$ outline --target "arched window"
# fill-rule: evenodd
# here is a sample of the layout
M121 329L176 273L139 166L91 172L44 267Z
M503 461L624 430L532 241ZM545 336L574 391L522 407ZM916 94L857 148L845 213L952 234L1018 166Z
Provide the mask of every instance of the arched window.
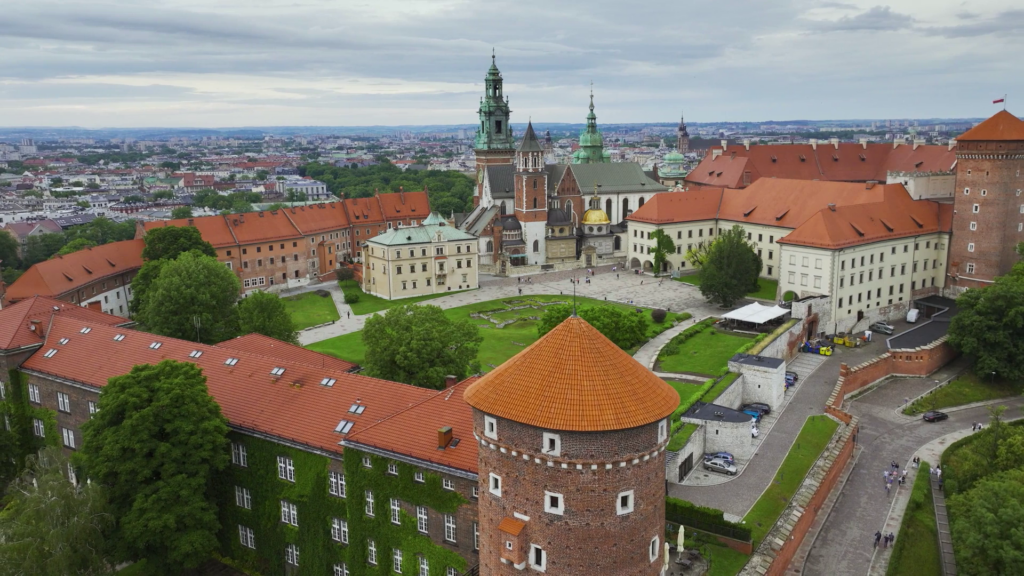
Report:
M643 197L640 197L638 205L639 207L643 207L645 201Z
M607 199L605 205L605 210L610 220L611 218L613 208L613 204L611 199Z
M617 251L621 250L621 237L615 235L614 240L614 250Z
M533 180L533 189L536 190L537 188L537 180L535 177Z
M489 240L488 240L486 244L486 252L489 253L493 252L493 241Z
M500 204L500 213L502 216L506 215L506 206L504 202L502 201Z
M629 211L629 202L628 198L623 198L622 205L622 211L620 220L625 218Z
M538 240L534 240L533 243L533 251L534 253L538 253L539 251L539 242Z
M560 203L557 199L552 201L552 207L554 210L558 210L560 206Z

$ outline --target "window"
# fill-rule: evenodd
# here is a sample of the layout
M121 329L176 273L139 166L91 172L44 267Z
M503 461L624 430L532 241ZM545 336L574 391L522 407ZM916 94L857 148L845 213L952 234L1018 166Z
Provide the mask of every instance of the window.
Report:
M402 574L402 557L403 559L402 551L398 549L393 549L393 569L395 573Z
M57 392L58 406L59 411L70 413L70 403L69 396L65 393Z
M658 425L658 441L661 442L665 441L667 439L668 425L667 420L661 420Z
M368 468L372 468L372 462L370 457L365 455L362 459L362 463L364 467Z
M479 497L479 491L478 486L474 484L471 489L471 497L475 499Z
M344 544L348 544L348 530L347 521L339 518L333 518L332 523L331 532L333 540Z
M400 524L401 518L401 509L400 505L399 500L395 498L391 498L390 500L391 522L395 524Z
M279 479L284 479L291 482L295 482L294 467L292 459L281 456L277 456L278 470Z
M445 529L445 540L452 543L456 542L456 523L454 515L444 515Z
M297 511L296 505L285 500L281 500L281 522L287 524L294 526L298 526Z
M255 549L254 534L253 530L247 527L239 525L239 537L241 545L251 549Z
M485 416L484 419L485 424L485 428L484 433L488 438L497 439L497 434L496 430L497 424L495 418L490 416Z
M237 486L235 488L236 506L246 509L251 509L251 496L248 489Z
M490 493L500 497L501 495L501 477L495 474L491 473L489 479L489 489Z
M474 537L473 544L474 550L479 550L479 525L476 521L473 524L473 531Z
M459 572L453 567L450 566L446 568L446 576L459 576Z
M372 491L366 489L365 494L365 506L364 508L366 516L370 517L374 517L374 499Z
M115 341L122 341L125 337L126 336L122 334L118 334L112 339Z
M626 491L618 493L616 505L618 515L624 515L633 512L634 508L634 490Z
M387 466L387 473L391 475L398 475L398 470L397 463L393 462L389 462Z
M51 358L57 353L57 349L51 348L44 355L45 358Z
M660 547L660 539L657 535L650 541L649 554L649 558L652 563L659 557Z
M334 576L349 576L349 572L346 563L334 564Z
M343 498L346 496L346 483L344 474L338 472L330 471L329 474L329 494Z
M289 544L286 548L286 563L293 566L299 566L299 550L296 544Z
M230 357L225 360L225 365L231 366L235 366L238 362L238 358L237 358Z
M544 432L542 436L542 452L547 455L552 456L560 456L560 436L557 434Z
M65 428L62 429L63 437L63 441L65 446L73 449L76 447L75 442L74 432L72 430Z
M545 512L561 515L564 514L564 498L560 493L545 492Z
M448 478L444 478L442 481L443 485L444 490L455 490L455 488L454 481Z
M973 263L968 263L966 267L966 270L968 274L973 274L975 271L975 264Z
M247 467L247 453L245 445L238 443L232 442L232 464L234 464L243 467Z
M414 481L419 483L423 483L424 481L424 474L422 471L418 471L414 473Z
M542 571L546 569L546 552L541 547L531 543L531 547L529 559L531 568Z
M44 438L45 436L45 430L43 421L40 419L33 418L33 432L37 437Z
M423 506L417 506L416 510L417 516L417 528L419 532L424 533L428 533L428 515L427 508Z
M372 565L376 565L377 561L376 546L374 540L368 540L368 546L367 544L368 554L368 563Z
M429 576L429 562L426 557L420 556L419 559L419 576Z
M970 193L970 188L964 188L964 195L969 195Z
M278 367L274 367L270 372L271 375L276 376L281 376L285 372L285 368Z
M987 191L986 189L982 189L981 192L981 196L985 196L987 195Z
M976 203L974 205L973 203L972 212L975 213L979 213L980 211L980 205Z
M975 246L975 244L973 243L968 243L967 248L969 252L974 252Z
M203 352L199 350L194 350L190 352L189 357L192 358L198 358L202 356Z

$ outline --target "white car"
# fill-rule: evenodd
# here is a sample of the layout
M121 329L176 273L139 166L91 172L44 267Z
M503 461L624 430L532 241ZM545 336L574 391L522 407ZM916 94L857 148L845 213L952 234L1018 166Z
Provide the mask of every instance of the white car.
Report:
M704 469L732 475L736 475L737 469L735 466L721 459L717 458L703 462Z

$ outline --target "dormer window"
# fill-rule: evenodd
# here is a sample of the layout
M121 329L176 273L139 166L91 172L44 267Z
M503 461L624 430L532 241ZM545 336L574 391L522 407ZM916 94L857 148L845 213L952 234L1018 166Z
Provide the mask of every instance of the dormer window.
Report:
M274 376L281 376L285 372L285 368L277 367L276 367L271 370L270 374Z

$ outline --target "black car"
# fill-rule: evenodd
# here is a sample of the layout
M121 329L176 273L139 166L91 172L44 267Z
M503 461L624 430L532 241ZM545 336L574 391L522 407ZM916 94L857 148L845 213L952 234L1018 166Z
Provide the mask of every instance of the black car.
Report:
M744 404L740 411L747 412L757 412L761 416L763 416L771 413L771 409L769 405L762 403L751 403L745 405Z
M948 414L938 411L929 411L923 414L923 420L927 422L936 422L948 419Z

